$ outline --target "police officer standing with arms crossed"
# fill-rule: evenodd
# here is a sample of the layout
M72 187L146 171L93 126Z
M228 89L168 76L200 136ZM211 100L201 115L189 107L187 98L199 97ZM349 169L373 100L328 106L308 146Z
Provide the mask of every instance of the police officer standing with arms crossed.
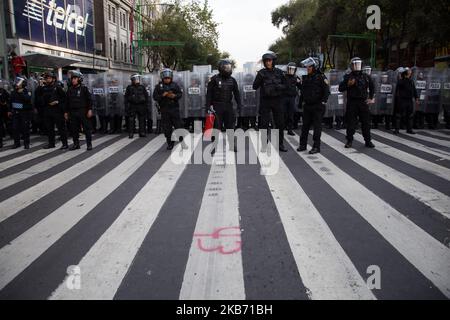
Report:
M136 74L131 77L131 85L128 86L125 93L125 105L127 112L128 116L128 120L129 138L132 139L134 135L135 121L136 114L138 116L139 128L139 137L143 138L146 137L146 127L147 107L149 100L147 89L141 84L140 79L140 75Z
M351 60L351 72L345 75L343 80L339 86L339 91L343 92L347 91L347 108L346 112L347 132L347 142L344 148L352 148L353 138L356 131L356 127L358 123L358 117L361 122L363 136L365 141L365 146L368 148L375 148L371 140L370 125L370 116L369 103L374 103L374 84L370 77L362 72L362 60L356 57Z
M16 149L20 147L20 140L22 135L24 142L24 149L30 149L30 127L33 111L31 93L26 89L27 85L27 79L20 77L16 77L14 84L14 89L11 93L10 98L10 108L7 116L12 117L14 145L12 148Z
M285 125L282 101L286 88L286 79L282 71L274 66L277 58L276 54L272 52L269 52L263 55L262 59L264 66L258 73L253 84L253 89L257 90L261 88L260 93L260 122L259 129L265 130L269 130L269 123L271 119L271 114L273 114L274 124L274 129L278 129L279 133L279 149L282 153L288 151L284 145L284 131ZM262 140L262 145L261 152L266 152L266 142Z
M173 71L170 69L163 69L160 75L162 80L155 88L153 94L153 99L159 104L159 111L161 114L161 125L168 144L167 150L172 150L175 144L172 140L172 134L174 129L179 129L183 127L180 116L180 108L179 101L182 97L183 93L177 83L173 82ZM186 149L186 145L182 143L182 147ZM183 142L183 138L184 137L180 137L180 142Z
M310 127L313 126L314 130L313 138L314 142L312 150L308 153L313 154L320 153L322 126L322 122L330 92L328 81L323 73L319 69L318 63L314 58L310 57L301 62L307 69L308 74L302 77L301 90L301 101L305 103L304 108L302 133L300 139L300 145L297 151L301 152L307 150L307 144Z
M64 117L69 122L74 145L70 149L71 151L80 149L79 135L80 131L80 126L82 126L86 137L87 151L92 150L92 140L91 123L90 119L93 115L92 108L92 100L91 95L87 87L82 84L83 76L80 71L72 71L71 80L71 85L67 92L67 99Z
M238 106L238 114L241 108L241 98L239 88L236 79L232 75L232 62L226 59L224 59L219 61L218 68L219 74L213 76L208 84L206 98L206 105L207 111L214 112L216 117L215 120L215 128L222 132L224 124L227 131L230 145L230 151L236 151L234 136L229 130L235 130L235 116L233 108L232 99L234 98ZM213 154L215 150L213 147Z
M68 149L68 145L64 114L64 106L66 98L66 95L64 91L56 82L56 75L52 72L45 72L43 76L44 78L44 85L39 92L40 97L38 98L41 103L43 118L48 136L48 144L43 149L48 149L55 148L55 134L54 127L56 126L60 135L62 144L61 150L65 150Z

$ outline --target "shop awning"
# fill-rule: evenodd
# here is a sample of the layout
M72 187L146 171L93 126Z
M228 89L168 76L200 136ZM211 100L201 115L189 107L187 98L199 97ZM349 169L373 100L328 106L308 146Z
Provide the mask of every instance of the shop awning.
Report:
M53 69L65 67L77 63L81 62L81 60L72 58L64 57L42 53L30 52L23 55L23 57L26 61L29 66L42 67L53 68Z

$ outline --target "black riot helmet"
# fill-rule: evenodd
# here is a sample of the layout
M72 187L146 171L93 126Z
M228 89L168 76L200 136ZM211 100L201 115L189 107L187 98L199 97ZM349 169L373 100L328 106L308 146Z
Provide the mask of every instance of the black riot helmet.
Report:
M301 64L302 65L307 68L308 67L314 67L312 68L317 69L319 66L317 60L312 57L308 57L308 58L302 61Z
M229 77L231 76L233 71L232 68L232 62L228 59L221 59L218 64L218 68L220 75L227 77Z
M296 63L292 62L290 62L289 64L288 62L286 73L287 71L287 74L292 76L296 74L297 70L297 66Z
M362 71L363 62L361 58L357 57L354 57L350 62L350 67L352 71L356 71L357 72Z
M275 61L277 60L277 56L274 52L270 51L266 53L262 56L262 60L265 68L266 66L266 61L271 60L273 61L272 67L275 67Z
M164 80L165 78L169 78L173 80L173 71L171 69L167 68L166 68L161 71L160 76L161 80Z
M47 71L42 74L42 78L45 80L46 78L50 78L49 77L54 79L55 81L57 78L56 74L52 71Z
M81 72L74 70L72 72L71 70L71 75L70 79L76 78L80 79L79 80L80 85L83 81L83 74Z
M134 84L140 84L141 80L141 75L137 74L133 74L130 78L131 82Z
M14 87L17 89L23 89L27 87L27 79L23 77L16 77L14 81Z

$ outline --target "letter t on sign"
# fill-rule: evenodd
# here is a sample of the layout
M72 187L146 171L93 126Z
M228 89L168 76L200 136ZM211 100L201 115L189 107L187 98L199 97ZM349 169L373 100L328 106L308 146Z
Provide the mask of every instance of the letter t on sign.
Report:
M367 15L369 15L367 21L367 28L370 30L380 30L381 28L381 10L379 6L377 5L372 5L367 8Z

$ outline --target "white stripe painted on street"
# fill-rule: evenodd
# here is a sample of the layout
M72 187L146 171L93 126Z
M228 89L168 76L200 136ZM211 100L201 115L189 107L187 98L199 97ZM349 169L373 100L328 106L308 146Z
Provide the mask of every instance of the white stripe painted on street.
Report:
M5 177L0 179L0 191L6 188L19 182L29 178L35 175L46 171L66 161L76 157L87 151L83 150L75 150L77 151L66 152L39 163L31 167L11 175ZM104 143L116 137L113 136L105 136L96 140L96 146Z
M179 300L245 300L245 293L241 247L241 234L239 214L239 203L237 187L236 164L227 162L226 158L234 156L234 152L224 152L222 147L225 139L221 136L216 150L204 193L186 268ZM221 253L219 247L223 245Z
M424 145L418 142L406 139L399 136L397 136L378 130L373 130L373 133L391 141L399 143L414 149L428 153L434 155L443 159L448 160L450 159L450 152L446 152L446 151ZM419 138L417 134L415 137Z
M1 149L0 150L0 160L1 162L1 158L5 157L24 151L23 145L23 143L21 147L16 149L12 149L13 144L4 144L3 148ZM31 148L44 145L47 141L38 141L38 139L43 137L35 137L31 139L30 144L30 148Z
M14 166L15 166L40 157L48 154L54 152L58 152L59 145L57 148L53 149L39 149L33 152L24 155L19 157L14 158L4 162L0 163L0 171L2 171ZM59 151L62 153L68 151Z
M311 299L318 300L330 299L357 300L369 300L376 299L361 276L316 208L284 162L280 159L280 167L278 173L274 175L266 175L265 177L272 194L273 199L280 215L287 238L301 277ZM255 132L251 135L253 147L256 151L257 139ZM267 155L260 153L259 157L262 163L268 163Z
M335 150L376 175L397 188L407 193L413 197L441 214L447 218L450 218L450 197L392 168L374 159L367 155L351 149L345 149L340 141L325 133L322 133L322 141Z
M428 172L442 178L450 181L450 170L442 166L436 164L432 162L421 158L390 146L382 143L374 139L372 139L376 146L376 150L408 164L415 167ZM361 143L365 143L364 139L361 134L355 133L354 140Z
M450 249L435 239L404 216L356 180L341 170L324 156L318 154L313 157L298 153L299 156L325 181L357 212L372 226L398 251L441 291L445 296L450 298ZM286 138L292 147L296 147L296 139L292 137Z
M37 201L46 195L56 190L110 157L131 143L133 141L129 139L122 139L117 142L75 165L37 184L32 187L17 194L7 199L0 203L0 222L4 221L26 207Z
M415 131L419 134L426 133L431 135L434 136L447 139L449 142L450 140L450 135L446 134L445 133L434 130L417 130L419 131Z
M429 136L418 134L415 135L411 137L414 138L425 141L433 143L447 148L450 148L450 138L446 141L439 139L434 138ZM448 151L447 153L449 154ZM430 133L432 133L431 131Z
M57 241L93 209L124 182L161 148L165 140L163 136L159 136L148 143L147 145L136 152L118 166L78 195L50 214L38 223L15 239L9 244L0 249L0 290L16 277Z
M109 300L113 299L131 264L158 215L162 207L186 168L186 164L175 164L170 157L126 207L115 221L82 259L78 265L82 273L82 285L80 290L69 290L66 284L66 278L52 294L50 300ZM191 152L187 151L183 152L183 159L188 162L195 148L191 148ZM200 142L201 136L196 137L195 146ZM180 145L173 151L179 153ZM190 144L192 139L187 139L185 143Z

